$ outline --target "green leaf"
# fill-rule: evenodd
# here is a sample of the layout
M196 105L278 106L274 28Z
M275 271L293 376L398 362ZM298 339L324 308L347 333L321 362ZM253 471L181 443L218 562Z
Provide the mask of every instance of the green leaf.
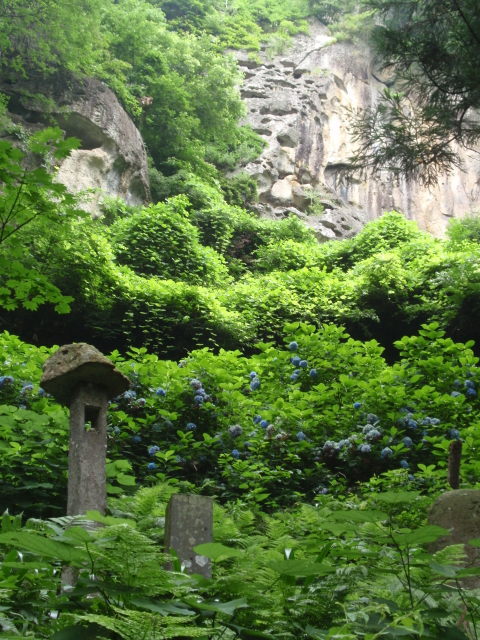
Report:
M206 543L195 546L193 549L197 553L207 557L215 561L219 561L233 557L241 557L244 553L242 550L228 547L220 543Z
M293 559L273 563L269 566L274 570L282 575L296 577L319 576L327 575L335 570L331 565L320 563L315 563L308 559Z
M399 533L395 532L393 535L395 542L401 545L422 544L433 542L441 537L449 534L448 530L436 525L427 525L417 529L403 533Z
M0 534L0 544L6 544L22 550L31 552L41 556L48 557L65 562L82 563L89 560L89 556L85 551L51 539L34 534L22 531L20 532L10 532Z
M336 520L350 522L376 522L383 521L388 519L388 514L380 511L372 510L350 510L346 511L336 511L331 513L329 517Z
M419 496L419 491L386 491L375 495L375 500L389 504L395 504L410 503Z

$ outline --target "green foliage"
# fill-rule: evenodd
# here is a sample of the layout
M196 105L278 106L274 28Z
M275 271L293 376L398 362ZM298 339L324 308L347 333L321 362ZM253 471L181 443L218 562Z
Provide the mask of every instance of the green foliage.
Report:
M191 284L218 285L226 281L226 269L218 255L210 249L201 245L198 238L198 232L188 219L187 207L189 203L185 197L177 196L164 203L160 203L118 221L110 227L115 254L120 263L130 266L138 275L153 276L163 279L183 280Z
M28 144L30 157L7 141L0 141L0 182L2 189L0 200L0 270L2 274L0 282L0 307L11 311L19 306L32 310L45 303L53 303L58 314L69 312L69 304L73 298L65 295L41 272L37 271L29 253L29 249L35 236L52 237L66 221L79 217L83 214L76 207L77 201L62 184L56 183L49 169L53 162L66 157L77 144L75 139L64 140L59 129L52 128L40 131L30 137ZM35 154L39 166L31 168L32 154Z
M460 162L452 141L469 149L479 139L480 129L477 122L467 117L467 113L480 105L476 73L480 50L478 4L476 0L446 3L439 0L367 0L365 4L376 11L376 27L373 33L373 43L386 68L391 69L394 88L385 90L383 100L374 108L358 114L353 127L359 146L355 160L359 166L377 171L382 168L423 180L427 185L436 182L440 173L450 170Z
M194 551L213 559L213 578L206 579L160 568L166 559L146 522L129 512L137 498L123 498L114 500L115 518L90 513L86 516L103 523L102 529L88 530L84 517L29 521L22 527L19 517L3 516L0 538L2 602L1 626L5 633L58 640L111 637L110 632L121 638L220 638L234 634L243 639L284 637L288 640L300 637L329 638L339 634L352 639L374 632L388 638L406 634L453 637L464 640L477 634L479 605L478 592L466 589L462 583L464 552L458 544L433 553L426 546L446 534L443 528L424 524L427 503L414 491L397 490L359 498L349 494L340 500L325 495L318 498L315 506L300 503L293 510L267 515L239 503L214 510L214 542L197 546ZM149 491L142 490L142 499L156 498L151 514L165 511L165 500L172 488L161 484ZM76 584L69 589L60 589L60 562L76 570ZM412 510L417 514L407 526L404 519ZM163 532L163 524L157 519L157 531ZM463 623L457 627L461 611Z
M452 219L449 223L447 230L447 236L453 245L460 245L464 242L473 242L477 243L480 242L480 217L471 215L467 217L459 219Z

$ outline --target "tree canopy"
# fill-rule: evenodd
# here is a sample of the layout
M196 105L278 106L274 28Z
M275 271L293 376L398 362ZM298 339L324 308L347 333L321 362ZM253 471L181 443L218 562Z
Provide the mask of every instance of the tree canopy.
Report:
M480 3L476 0L365 0L365 4L375 10L378 24L373 28L372 41L383 67L391 72L393 86L385 90L383 98L375 108L355 114L353 127L354 135L360 145L355 159L358 166L376 171L385 168L394 172L421 179L426 184L434 182L439 172L447 171L460 162L454 143L470 149L480 138L480 126L476 110L480 105L480 86L478 82L478 67L480 60Z

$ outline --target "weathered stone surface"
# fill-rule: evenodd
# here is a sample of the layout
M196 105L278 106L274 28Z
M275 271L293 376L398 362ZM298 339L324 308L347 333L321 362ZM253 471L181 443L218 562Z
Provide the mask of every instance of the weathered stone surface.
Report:
M440 539L430 546L435 551L448 545L457 544L464 544L466 554L468 559L467 566L472 567L480 567L480 548L471 546L467 542L480 537L480 490L470 489L460 489L446 492L439 497L432 506L429 516L429 522L450 530L450 535ZM469 586L480 587L480 578L468 579Z
M105 513L106 503L106 489L107 409L109 396L103 386L90 383L83 382L76 385L70 405L70 430L67 515L83 514L90 510L97 510L101 513Z
M91 383L100 387L109 398L113 397L125 391L130 385L128 378L116 369L112 362L107 359L101 352L94 347L85 343L76 343L60 347L57 352L46 361L43 367L43 375L41 381L41 386L61 403L69 405L73 398L76 389L80 383Z
M188 573L197 573L207 577L211 577L211 563L206 557L193 552L194 546L212 541L213 523L213 502L210 497L195 495L178 494L171 497L167 508L165 536L165 550L174 550L185 567Z
M79 138L81 142L80 148L72 152L69 157L61 162L58 172L58 179L73 193L88 189L95 190L82 207L96 214L100 200L106 195L122 198L129 204L138 205L147 202L150 196L146 150L140 133L111 90L102 82L90 78L82 79L52 76L47 87L43 84L36 86L34 80L24 81L20 79L16 84L0 84L0 90L11 96L9 107L12 117L28 129L36 129L51 125L53 118L65 131L66 135ZM48 105L28 96L48 91L53 105Z
M450 218L480 208L480 154L462 152L465 171L455 169L450 175L442 177L436 187L426 188L412 181L396 180L386 172L376 179L352 179L347 173L354 150L348 131L348 109L367 108L375 104L389 79L376 70L368 48L348 43L334 44L327 28L317 22L312 22L309 33L295 36L288 51L270 59L264 51L254 62L243 52L238 55L239 66L246 72L242 92L248 111L246 120L268 143L261 156L246 166L245 171L259 178L259 211L271 218L283 218L292 207L304 210L308 202L298 189L289 189L293 181L311 186L328 205L329 223L327 236L339 238L352 235L360 230L363 225L388 210L396 209L418 222L419 226L437 236L442 235ZM309 215L306 221L322 237L325 226L317 216ZM286 157L285 148L291 151Z

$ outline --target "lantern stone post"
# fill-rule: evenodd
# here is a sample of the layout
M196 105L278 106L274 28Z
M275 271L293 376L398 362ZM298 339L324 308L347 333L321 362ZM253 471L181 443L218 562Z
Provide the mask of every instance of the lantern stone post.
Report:
M106 481L107 413L108 401L128 389L130 385L128 378L116 369L113 364L94 347L85 343L78 343L62 346L44 364L41 386L59 402L70 408L70 439L69 446L67 515L83 514L89 510L97 510L101 513L105 513L106 501Z

